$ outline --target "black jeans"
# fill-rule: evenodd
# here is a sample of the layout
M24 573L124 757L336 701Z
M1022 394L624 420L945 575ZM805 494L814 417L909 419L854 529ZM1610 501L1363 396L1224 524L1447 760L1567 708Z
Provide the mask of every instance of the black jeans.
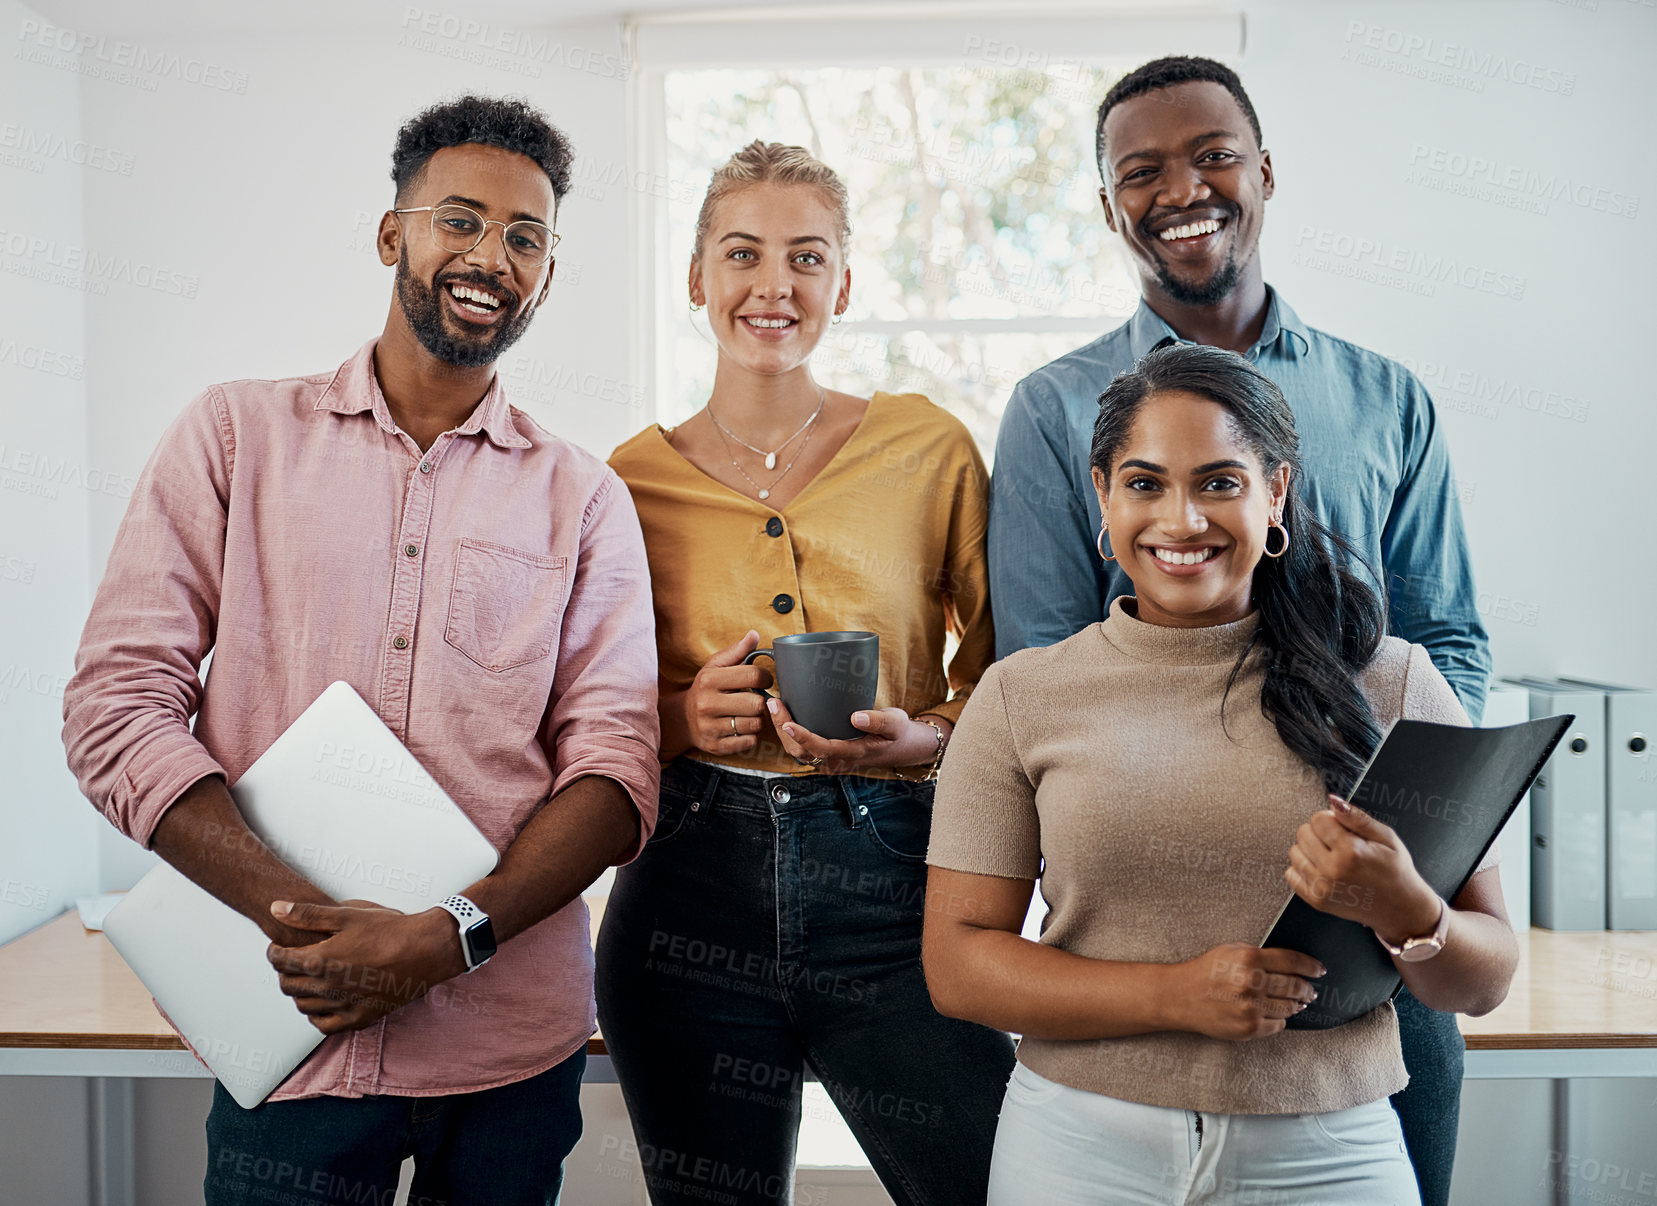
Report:
M619 871L605 912L596 955L599 1022L627 1103L653 1203L790 1203L804 1068L808 1064L827 1089L895 1203L967 1206L984 1201L997 1116L1014 1060L1012 1041L1001 1032L938 1015L923 982L920 951L932 785L846 775L764 780L681 758L664 772L659 825L640 858Z
M1464 1059L1464 1042L1454 1015L1431 1010L1417 1001L1405 987L1394 1000L1399 1022L1403 1057L1411 1084L1390 1099L1398 1115L1424 1206L1447 1206L1456 1148Z
M584 1049L538 1075L491 1090L437 1097L373 1096L360 1098L322 1097L268 1103L245 1111L217 1084L207 1122L208 1166L205 1187L205 1206L392 1206L402 1161L411 1154L417 1163L407 1206L551 1206L558 1201L564 1160L581 1134L579 1088L587 1057Z

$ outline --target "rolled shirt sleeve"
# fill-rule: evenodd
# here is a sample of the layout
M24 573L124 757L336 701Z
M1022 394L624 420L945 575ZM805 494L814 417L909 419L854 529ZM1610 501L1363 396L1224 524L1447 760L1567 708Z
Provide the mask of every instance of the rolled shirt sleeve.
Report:
M639 840L626 859L636 857L653 830L657 813L660 774L657 658L650 578L641 528L631 497L615 472L607 468L584 516L578 563L564 619L564 632L542 741L554 771L553 796L581 777L599 774L623 785L640 815Z
M200 664L214 641L219 609L233 445L222 394L215 388L197 397L170 426L141 475L119 530L76 654L75 672L65 689L63 738L69 767L89 800L123 833L149 848L160 817L192 783L225 770L192 733L189 722L201 703Z

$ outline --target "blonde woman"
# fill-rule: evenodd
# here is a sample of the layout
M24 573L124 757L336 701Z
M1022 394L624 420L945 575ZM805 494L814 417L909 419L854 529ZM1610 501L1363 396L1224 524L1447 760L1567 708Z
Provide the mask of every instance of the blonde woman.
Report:
M708 404L675 429L647 428L610 458L637 503L652 571L659 654L664 773L659 823L642 856L619 873L598 941L599 1017L632 1118L653 1202L790 1202L803 1079L809 1070L823 1082L895 1202L961 1205L984 1200L997 1110L1014 1060L1007 1035L936 1013L919 964L934 769L972 687L994 654L984 550L988 487L983 463L963 425L920 395L849 396L816 383L808 359L850 297L848 196L837 175L800 148L754 142L717 170L700 212L688 281L691 307L705 310L719 353ZM862 737L822 739L756 691L771 675L743 657L780 634L865 629L881 636L877 705L849 718ZM946 634L959 642L946 667Z

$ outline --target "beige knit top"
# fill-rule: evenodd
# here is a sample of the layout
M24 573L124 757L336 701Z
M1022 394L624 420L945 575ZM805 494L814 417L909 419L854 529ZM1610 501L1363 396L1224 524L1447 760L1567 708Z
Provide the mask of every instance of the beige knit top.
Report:
M1229 625L1185 630L1148 624L1131 615L1132 599L1117 599L1107 619L1052 647L1018 651L986 672L953 733L937 790L928 862L961 872L1039 880L1048 909L1040 941L1089 958L1134 962L1180 963L1226 941L1261 942L1290 894L1282 876L1297 827L1326 804L1320 776L1289 752L1260 708L1263 660L1253 653L1220 715L1226 679L1259 623L1257 613ZM1287 1031L1242 1043L1175 1031L1093 1040L1023 1039L1017 1058L1043 1077L1072 1087L1145 1104L1239 1114L1308 1113L1350 1108L1396 1092L1407 1084L1394 1009L1389 1002L1345 1026L1326 1031ZM1388 636L1359 683L1382 729L1399 717L1466 725L1459 701L1422 648Z

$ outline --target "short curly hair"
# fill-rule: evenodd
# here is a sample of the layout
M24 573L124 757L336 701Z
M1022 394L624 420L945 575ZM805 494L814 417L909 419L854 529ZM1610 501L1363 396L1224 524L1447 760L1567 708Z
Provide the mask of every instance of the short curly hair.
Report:
M470 144L495 146L526 155L546 173L558 201L570 190L573 149L568 138L525 100L468 95L432 105L403 124L398 132L392 155L391 174L399 201L417 183L432 155L446 147Z
M1148 92L1188 82L1211 82L1219 84L1231 93L1251 126L1258 148L1263 146L1260 122L1237 74L1223 64L1211 59L1193 56L1169 56L1146 63L1118 80L1107 93L1098 110L1096 132L1096 154L1102 181L1109 183L1105 168L1105 121L1110 110L1118 104Z

